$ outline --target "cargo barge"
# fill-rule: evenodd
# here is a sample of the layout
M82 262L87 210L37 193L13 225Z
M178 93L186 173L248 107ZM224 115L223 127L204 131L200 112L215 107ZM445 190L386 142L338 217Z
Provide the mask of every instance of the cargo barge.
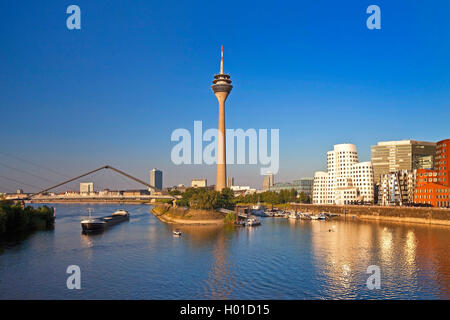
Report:
M118 210L112 214L113 215L97 218L91 218L81 221L82 231L85 232L102 231L108 227L124 221L129 220L129 213L125 210Z

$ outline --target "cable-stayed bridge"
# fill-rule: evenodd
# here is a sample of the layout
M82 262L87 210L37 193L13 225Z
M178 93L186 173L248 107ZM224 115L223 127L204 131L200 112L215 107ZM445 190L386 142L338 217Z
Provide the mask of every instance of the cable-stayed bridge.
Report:
M119 200L141 200L164 199L175 199L175 197L168 195L156 194L156 190L155 187L127 173L109 165L106 165L82 174L45 188L37 192L23 196L18 195L17 198L7 198L10 200L23 200L44 202L50 200L65 200L69 201L72 200L80 201L87 200L85 201L94 200L98 201ZM150 195L139 195L133 196L133 195L125 197L123 195L111 196L94 195L84 196L81 195L76 197L71 198L69 197L47 196L46 193L52 190L69 183L95 173L102 170L108 170L108 169L113 171L148 188Z

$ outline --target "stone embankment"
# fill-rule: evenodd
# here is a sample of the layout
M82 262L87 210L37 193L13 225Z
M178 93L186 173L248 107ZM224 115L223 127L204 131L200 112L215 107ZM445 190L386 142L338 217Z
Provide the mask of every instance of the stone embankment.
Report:
M290 204L290 209L315 213L326 212L340 214L341 216L354 217L363 219L382 220L402 222L408 222L429 224L444 225L450 226L450 209L442 209L438 208L400 207L378 206L370 206L348 205L343 206L329 205L297 204Z

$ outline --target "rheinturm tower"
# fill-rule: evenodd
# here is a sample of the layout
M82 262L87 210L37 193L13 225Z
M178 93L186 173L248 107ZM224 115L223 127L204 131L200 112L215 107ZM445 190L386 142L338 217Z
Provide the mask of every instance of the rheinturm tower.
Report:
M226 187L226 152L225 129L225 102L228 96L231 91L233 86L231 84L230 75L224 73L223 50L223 45L221 48L221 54L220 73L215 75L214 76L213 84L211 87L218 101L219 105L218 135L217 152L217 163L216 186L216 190L220 191Z

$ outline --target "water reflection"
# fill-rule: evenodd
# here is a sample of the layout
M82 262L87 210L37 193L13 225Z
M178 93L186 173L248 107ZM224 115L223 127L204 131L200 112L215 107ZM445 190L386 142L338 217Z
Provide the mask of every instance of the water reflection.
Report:
M7 249L0 258L0 298L70 298L69 293L60 286L61 278L65 281L67 264L79 264L89 281L85 283L81 298L107 299L111 298L142 299L295 299L312 298L316 299L385 298L450 298L450 259L449 252L450 228L432 226L353 220L310 221L276 218L264 218L261 226L251 228L227 226L176 226L163 223L151 215L147 206L126 206L132 217L129 222L117 225L101 234L81 235L80 214L86 208L75 205L67 205L58 207L57 226L54 232L35 234L11 249ZM368 275L366 271L369 265L379 265L382 275L381 290L368 290L366 286ZM96 209L103 214L118 208L111 205ZM183 236L176 238L171 232L179 228ZM54 274L48 276L43 270L54 270Z
M171 231L177 229L183 233L180 237L173 237L174 241L188 241L188 245L197 249L204 248L211 248L211 252L212 260L208 269L209 269L201 291L198 295L211 299L228 299L233 290L237 281L233 272L233 266L230 262L228 249L229 241L234 235L236 230L233 226L214 226L216 225L206 226L173 225L169 227ZM247 231L249 236L253 232L250 227Z
M408 272L410 276L413 276L416 269L416 263L415 265L416 257L416 245L417 247L416 239L414 231L410 230L407 232L406 239L404 248L405 256L405 260Z
M392 259L392 240L393 236L391 231L386 227L385 227L379 231L379 240L380 252L381 260L384 262L390 263Z
M329 222L315 221L311 221L313 250L316 262L315 265L319 279L324 282L324 286L333 298L342 297L350 298L356 296L357 289L353 284L358 281L358 275L365 271L361 266L370 264L371 257L370 253L373 243L372 229L366 225L361 225L356 228L350 224L335 220Z
M416 260L417 268L416 273L419 278L418 281L421 285L430 284L442 288L439 293L439 297L443 299L450 299L450 254L449 250L450 246L448 233L449 229L448 227L431 226L423 228L423 232L416 232L416 240L417 244L416 249Z
M219 232L216 242L214 246L213 255L213 262L210 270L208 274L208 280L206 281L206 285L210 294L209 298L216 299L224 299L228 297L232 289L230 275L227 260L227 252L226 243L224 237L224 232Z

